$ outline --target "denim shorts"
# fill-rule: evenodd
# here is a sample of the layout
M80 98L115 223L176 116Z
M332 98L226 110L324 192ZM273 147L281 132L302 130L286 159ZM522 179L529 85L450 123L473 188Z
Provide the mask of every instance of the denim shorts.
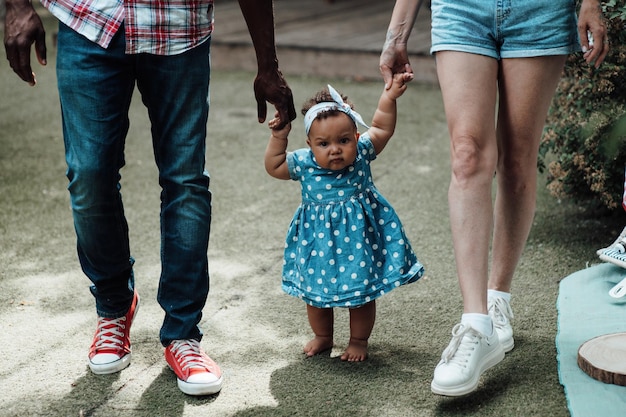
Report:
M575 0L432 0L432 14L431 53L442 51L458 51L484 55L497 59L531 57L553 55L566 55L581 50L578 37Z

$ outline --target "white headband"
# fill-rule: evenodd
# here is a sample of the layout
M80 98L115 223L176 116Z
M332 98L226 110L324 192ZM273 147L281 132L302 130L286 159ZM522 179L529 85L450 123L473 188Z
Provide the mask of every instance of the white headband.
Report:
M327 85L329 92L334 101L332 102L324 102L318 103L311 107L306 113L304 117L305 134L308 136L311 125L320 113L332 110L337 110L342 112L349 116L354 121L355 125L360 124L365 127L370 128L364 122L360 114L353 110L350 105L344 102L341 96L332 86Z

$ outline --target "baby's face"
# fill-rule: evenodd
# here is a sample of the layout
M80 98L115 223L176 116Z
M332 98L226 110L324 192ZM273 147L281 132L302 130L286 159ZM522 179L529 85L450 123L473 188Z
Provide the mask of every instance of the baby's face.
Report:
M325 169L336 170L340 170L353 164L356 158L357 152L357 143L358 137L355 124L349 116L343 113L327 117L314 120L309 131L307 142L311 149L318 164Z

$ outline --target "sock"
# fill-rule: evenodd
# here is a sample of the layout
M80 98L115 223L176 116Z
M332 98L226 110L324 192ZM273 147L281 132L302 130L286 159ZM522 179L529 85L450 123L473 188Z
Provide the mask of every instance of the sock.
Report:
M511 295L509 292L505 292L489 289L488 290L488 298L497 297L502 298L508 302L509 304L511 299Z
M491 318L489 315L476 313L462 313L461 323L471 326L474 329L486 336L489 337L493 334L493 326Z

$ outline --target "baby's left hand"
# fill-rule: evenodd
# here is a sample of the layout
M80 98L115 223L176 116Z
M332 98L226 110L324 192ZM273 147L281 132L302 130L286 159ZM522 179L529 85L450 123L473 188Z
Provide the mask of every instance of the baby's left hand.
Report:
M404 93L407 88L406 84L414 79L414 74L411 72L404 72L402 73L395 73L393 76L392 84L389 90L387 90L393 99L397 99L399 97Z

